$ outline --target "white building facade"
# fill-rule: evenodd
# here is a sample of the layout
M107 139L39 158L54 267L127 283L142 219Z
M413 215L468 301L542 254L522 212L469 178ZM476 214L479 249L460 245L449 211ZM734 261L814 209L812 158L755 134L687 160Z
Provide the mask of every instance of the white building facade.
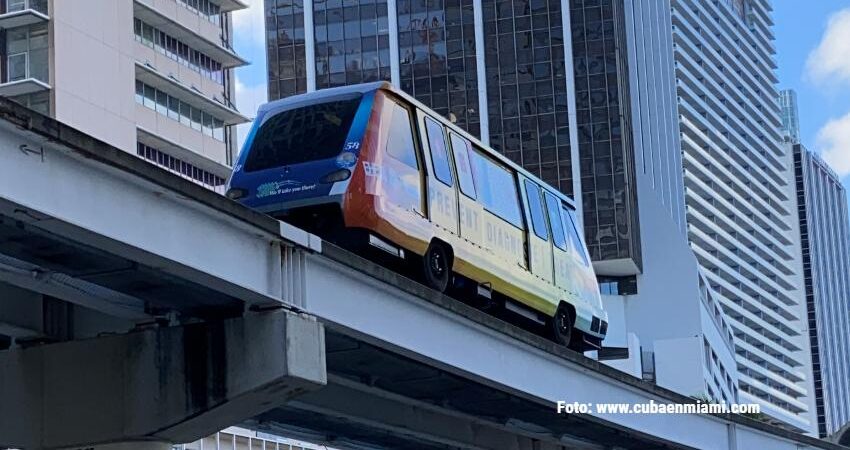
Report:
M791 153L781 142L774 39L769 0L727 0L715 2L672 0L673 32L689 239L710 288L715 292L733 330L741 401L761 403L763 412L783 424L812 434L815 424L810 355L804 296Z
M733 403L738 401L738 381L732 331L715 294L709 286L688 241L675 71L671 11L668 4L654 0L625 0L611 3L623 6L622 22L614 21L613 26L625 39L617 49L628 57L618 65L618 73L629 85L628 92L614 103L629 103L632 150L634 158L636 194L643 265L632 292L603 289L605 304L611 318L606 346L628 346L630 357L625 361L612 361L608 364L683 394L719 402Z
M235 125L249 120L233 107L233 68L247 63L232 50L231 12L248 7L239 0L97 0L75 1L38 0L1 0L0 5L0 28L5 37L0 96L8 97L130 153L135 154L210 189L222 191L235 150Z

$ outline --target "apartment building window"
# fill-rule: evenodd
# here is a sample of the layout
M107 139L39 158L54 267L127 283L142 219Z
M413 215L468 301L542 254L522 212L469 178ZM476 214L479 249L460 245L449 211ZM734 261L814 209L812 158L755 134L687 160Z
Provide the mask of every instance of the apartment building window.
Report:
M207 20L217 25L221 24L221 9L219 5L209 0L178 0L178 3Z
M136 102L164 116L181 123L203 133L208 136L220 141L225 142L223 121L166 93L136 80Z
M35 10L45 14L48 12L47 5L47 0L6 0L6 7L5 12L7 13L23 11L29 9Z
M7 73L5 82L13 82L33 78L49 83L48 36L47 24L40 24L29 27L21 27L8 30L6 36L6 55Z
M613 277L599 276L597 279L602 295L637 295L637 284L635 276Z
M224 72L221 63L203 53L192 48L183 42L161 31L139 19L135 19L135 39L142 44L154 49L160 53L200 74L204 77L212 80L219 84L224 84Z
M208 171L201 169L187 162L154 148L141 143L137 143L137 155L171 172L221 194L224 194L225 179Z

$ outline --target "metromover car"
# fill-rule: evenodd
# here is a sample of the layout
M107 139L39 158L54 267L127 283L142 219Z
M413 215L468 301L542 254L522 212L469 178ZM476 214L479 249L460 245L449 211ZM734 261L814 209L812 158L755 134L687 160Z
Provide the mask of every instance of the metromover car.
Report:
M406 94L383 82L327 89L271 102L261 107L229 181L227 196L248 206L303 227L329 239L353 241L382 250L402 259L415 259L423 282L439 291L445 291L458 279L475 286L476 295L503 300L506 308L544 324L552 339L579 351L599 348L607 330L607 318L586 248L577 229L571 200Z

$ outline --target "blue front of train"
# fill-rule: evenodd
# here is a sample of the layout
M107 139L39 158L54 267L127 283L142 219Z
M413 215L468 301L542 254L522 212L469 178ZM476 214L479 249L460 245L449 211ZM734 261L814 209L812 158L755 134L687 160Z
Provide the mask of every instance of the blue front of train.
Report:
M227 196L249 207L274 216L281 216L294 209L316 205L339 203L348 186L348 182L358 159L360 145L370 114L375 92L366 92L330 89L325 92L300 95L266 104L260 108L228 182Z

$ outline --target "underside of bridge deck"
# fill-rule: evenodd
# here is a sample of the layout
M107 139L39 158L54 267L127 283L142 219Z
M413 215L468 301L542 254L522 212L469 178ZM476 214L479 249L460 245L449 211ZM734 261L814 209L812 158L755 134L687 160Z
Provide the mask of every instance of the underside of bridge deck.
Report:
M340 332L327 332L328 387L309 393L281 407L256 417L249 422L250 427L299 434L305 438L334 445L356 442L355 447L364 443L385 448L426 449L480 448L519 449L546 448L571 448L680 449L687 448L586 416L557 414L546 402L539 401L442 370L372 345Z

